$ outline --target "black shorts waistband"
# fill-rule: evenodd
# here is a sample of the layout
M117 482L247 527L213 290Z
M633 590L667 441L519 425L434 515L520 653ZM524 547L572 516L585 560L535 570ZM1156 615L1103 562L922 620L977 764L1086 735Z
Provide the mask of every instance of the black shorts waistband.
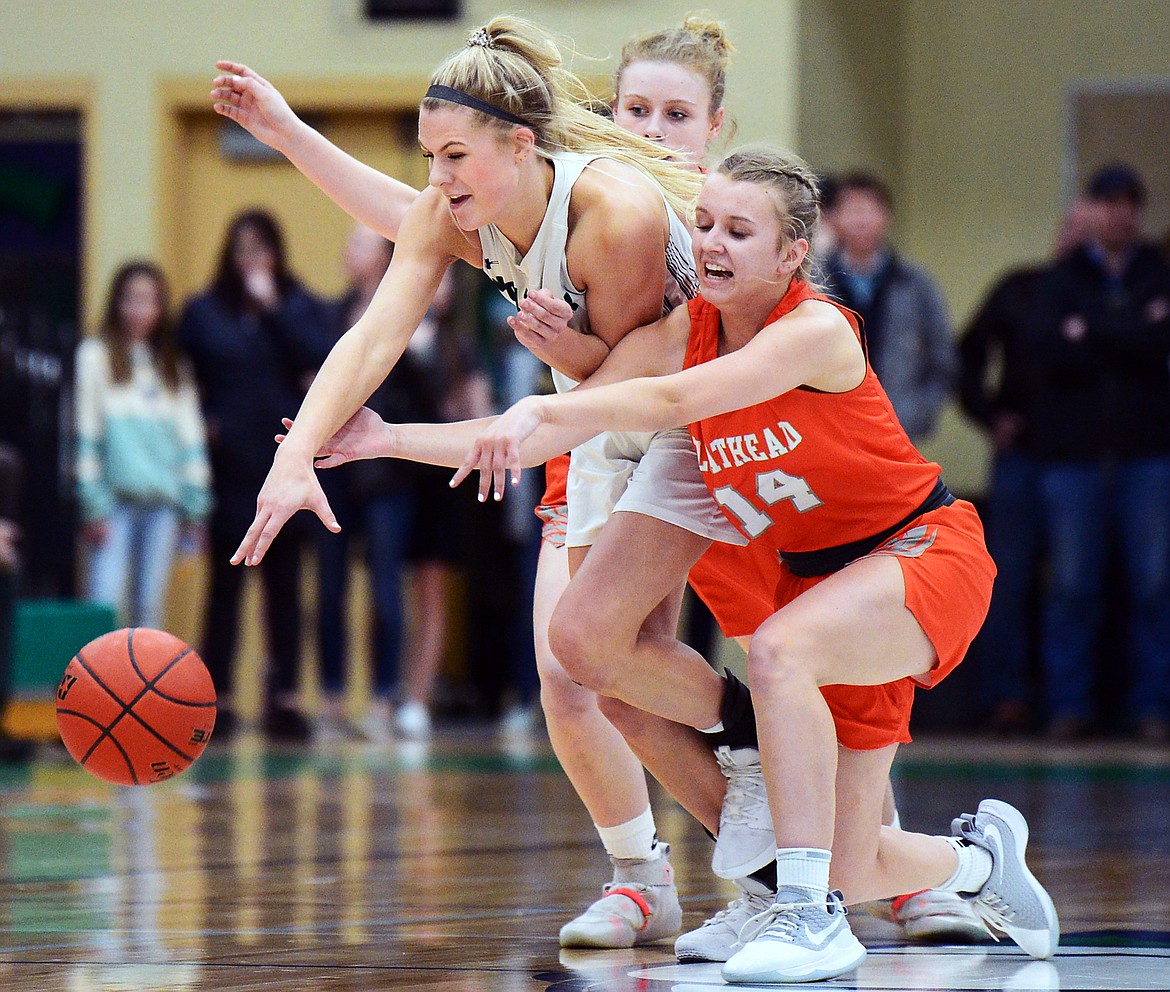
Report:
M926 500L902 520L879 533L862 539L837 546L806 552L779 552L779 556L793 574L802 578L810 578L831 574L840 570L853 561L865 556L921 515L955 502L955 498L940 477Z

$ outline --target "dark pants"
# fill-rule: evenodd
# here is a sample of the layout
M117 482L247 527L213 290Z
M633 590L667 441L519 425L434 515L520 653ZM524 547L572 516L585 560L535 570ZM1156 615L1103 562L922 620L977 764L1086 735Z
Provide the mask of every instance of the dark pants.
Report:
M248 567L248 571L257 571L263 587L263 620L267 635L268 659L268 699L277 694L296 690L301 654L301 543L299 531L286 527L270 547L260 565ZM234 684L233 665L238 641L241 597L246 566L232 566L229 561L243 537L243 531L213 520L209 534L210 588L204 622L202 655L219 694L229 695Z
M1105 610L1108 554L1112 544L1119 549L1124 569L1126 632L1112 636L1108 650L1112 676L1116 678L1116 658L1128 654L1132 671L1128 694L1128 720L1170 717L1170 455L1110 462L1053 463L1042 467L1041 488L1050 553L1050 576L1044 605L1042 654L1048 715L1053 718L1094 718L1094 653Z
M1031 456L1016 452L998 453L993 463L990 488L984 512L987 545L997 569L989 612L979 636L979 654L982 702L989 710L1005 703L1030 703L1031 670L1037 632L1035 623L1036 593L1043 542L1039 465Z
M404 631L403 574L406 551L414 516L414 496L407 492L388 494L360 502L354 501L345 487L334 485L327 490L330 504L343 530L336 535L323 529L318 544L319 651L322 683L327 692L340 692L344 686L348 648L346 612L352 538L364 535L374 611L373 689L377 696L388 696L398 679Z

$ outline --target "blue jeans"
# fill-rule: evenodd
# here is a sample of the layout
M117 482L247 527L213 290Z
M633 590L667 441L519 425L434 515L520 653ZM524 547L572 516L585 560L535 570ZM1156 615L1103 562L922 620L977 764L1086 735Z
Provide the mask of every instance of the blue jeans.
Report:
M328 492L330 504L343 528L339 535L326 532L320 538L318 563L319 649L321 680L325 691L338 694L344 687L348 649L347 612L350 538L364 533L374 612L373 690L379 697L388 697L398 678L404 630L403 589L404 559L414 515L412 494L400 493L374 498L361 505L355 504L342 486L331 486Z
M1107 462L1049 464L1042 469L1041 482L1050 553L1050 573L1044 613L1042 654L1049 716L1090 719L1093 715L1094 650L1102 621L1106 571L1112 541L1118 541L1124 568L1128 645L1133 676L1127 695L1129 720L1170 716L1170 456Z
M1029 672L1033 643L1032 606L1042 548L1042 521L1038 463L1029 455L1011 451L998 453L995 458L984 516L988 549L998 568L988 615L979 635L981 683L981 701L989 710L1003 703L1026 703L1029 699Z
M116 500L109 518L106 540L94 548L90 561L87 596L93 602L107 603L115 607L121 623L162 629L165 599L179 539L180 523L177 511L169 505L148 505Z

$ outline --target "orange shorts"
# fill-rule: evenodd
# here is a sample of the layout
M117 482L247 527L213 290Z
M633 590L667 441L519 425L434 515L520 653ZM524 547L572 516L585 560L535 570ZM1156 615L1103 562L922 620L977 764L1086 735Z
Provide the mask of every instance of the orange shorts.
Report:
M821 690L833 716L839 743L853 750L870 750L910 741L909 722L916 684L929 688L939 682L961 661L986 616L996 569L984 543L982 526L973 505L961 500L921 516L869 555L896 555L902 568L906 591L906 603L935 648L937 663L927 675L877 686L832 685ZM783 566L773 550L763 554L755 543L746 548L714 545L691 572L692 585L716 618L727 637L751 633L768 617L828 576L799 578ZM771 588L771 602L765 614L760 590Z
M546 489L534 512L543 521L542 539L558 548L564 546L567 529L567 480L570 462L570 454L566 453L549 460L545 465Z

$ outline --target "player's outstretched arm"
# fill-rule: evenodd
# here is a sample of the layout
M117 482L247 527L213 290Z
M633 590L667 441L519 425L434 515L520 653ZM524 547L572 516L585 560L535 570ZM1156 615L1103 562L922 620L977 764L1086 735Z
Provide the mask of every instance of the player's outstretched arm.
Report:
M448 423L388 424L368 407L362 407L330 438L321 445L313 458L317 469L333 468L352 461L382 457L392 457L440 466L457 467L464 461L466 453L498 418L494 417ZM567 451L589 438L586 432L570 427L548 425L540 428L517 447L516 461L524 467L533 467ZM480 501L487 499L489 473L481 479ZM282 444L288 435L278 433L274 439ZM283 418L285 429L292 429L293 420ZM461 473L451 484L458 484L468 473Z
M285 441L277 449L272 466L258 496L256 518L231 560L233 564L257 565L287 520L300 509L311 509L331 531L339 529L321 490L313 466L315 452L353 416L397 363L433 298L445 271L456 257L470 257L471 245L454 224L444 197L435 190L422 194L408 212L397 251L369 306L354 326L339 339L317 373Z
M419 193L413 187L365 165L336 146L297 116L277 89L268 81L244 64L222 59L215 64L220 73L215 77L211 94L215 111L241 125L260 141L280 152L303 174L349 215L392 241L396 241L406 211Z

